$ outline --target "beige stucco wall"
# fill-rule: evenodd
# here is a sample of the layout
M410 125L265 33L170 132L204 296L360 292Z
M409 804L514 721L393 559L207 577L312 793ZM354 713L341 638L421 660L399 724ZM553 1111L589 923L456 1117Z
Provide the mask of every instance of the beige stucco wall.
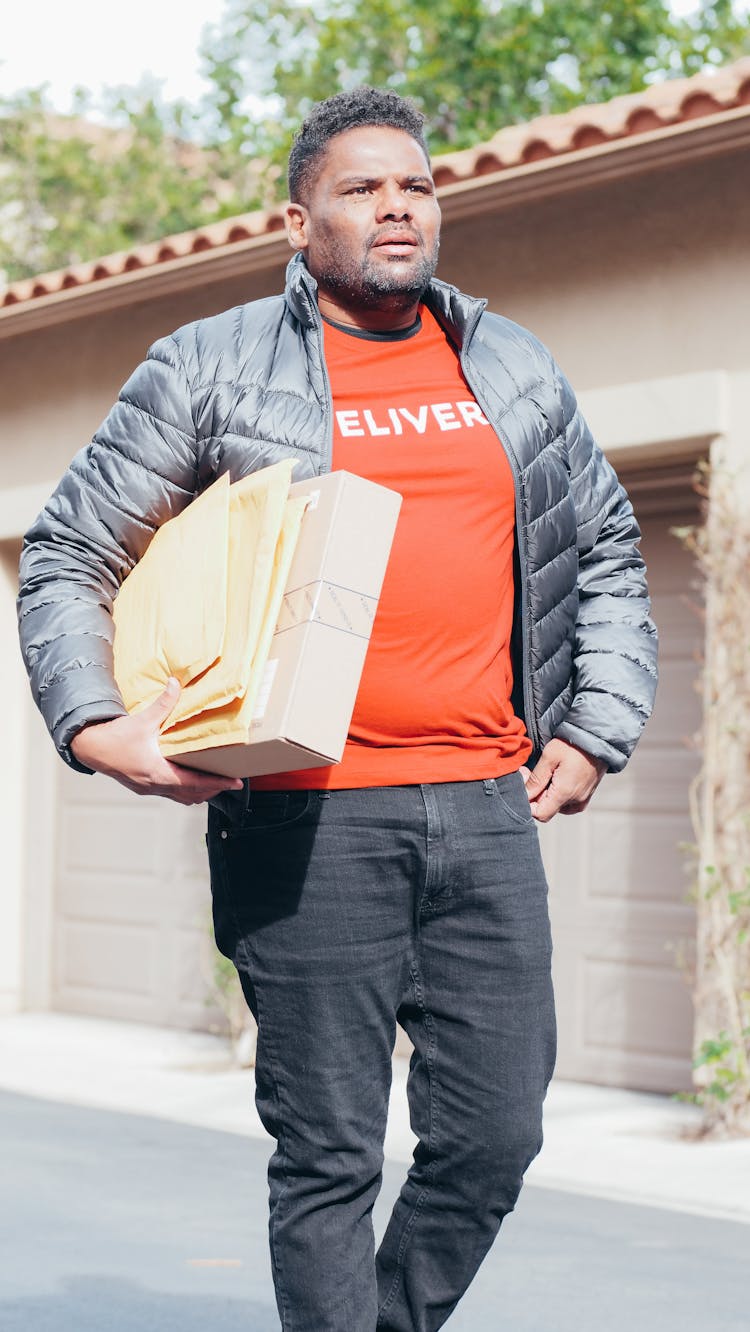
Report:
M440 270L470 290L490 295L491 306L526 325L547 341L576 387L587 388L711 368L744 369L750 362L750 330L744 294L750 290L750 153L738 155L602 186L502 214L482 217L445 236Z
M125 379L145 354L151 342L187 322L278 290L283 278L283 264L278 264L275 271L254 275L250 281L204 287L186 292L184 296L140 303L24 335L12 340L0 341L0 400L2 404L2 487L7 488L58 477L78 448L86 443L108 409Z
M578 390L593 392L606 429L618 411L614 385L636 385L631 401L644 402L642 383L675 376L674 410L689 378L713 370L711 393L726 395L726 432L721 446L742 464L748 456L745 422L750 415L750 329L740 293L750 290L750 159L737 156L611 184L445 225L440 274L466 290L488 296L492 307L529 326L549 344ZM190 320L279 289L286 255L244 280L192 287L178 298L166 297L0 341L1 454L0 535L6 539L0 571L0 683L8 710L6 761L0 779L6 889L0 907L0 990L4 1006L44 1000L45 984L31 940L32 910L43 919L50 869L44 817L37 819L31 836L26 792L48 791L46 808L52 809L57 759L39 745L37 727L29 744L25 678L16 657L13 611L15 541L36 510L43 488L57 477L99 423L125 378L153 339ZM698 407L704 381L695 379L692 390ZM25 767L28 789L17 776Z

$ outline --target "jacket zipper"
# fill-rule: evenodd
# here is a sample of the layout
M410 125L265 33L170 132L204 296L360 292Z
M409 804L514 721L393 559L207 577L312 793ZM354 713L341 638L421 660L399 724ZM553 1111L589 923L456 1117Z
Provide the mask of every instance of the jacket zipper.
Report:
M326 437L319 465L319 475L332 471L333 446L333 406L332 389L325 359L324 346L324 334L322 321L319 320L316 330L325 391L327 417L326 424Z
M520 479L521 469L514 451L500 430L493 427L513 473L516 517L516 535L518 544L520 577L522 681L525 717L524 721L536 755L542 752L531 686L531 666L529 606L527 579L527 553ZM488 420L492 421L492 414L489 410L486 402L473 383L466 359L467 350L483 313L482 306L467 326L459 357L461 367L468 384Z
M326 414L326 437L320 453L318 468L318 476L328 473L332 470L333 450L333 406L332 389L325 359L323 322L318 309L315 293L302 275L300 279L307 293L308 303L318 349L324 387Z

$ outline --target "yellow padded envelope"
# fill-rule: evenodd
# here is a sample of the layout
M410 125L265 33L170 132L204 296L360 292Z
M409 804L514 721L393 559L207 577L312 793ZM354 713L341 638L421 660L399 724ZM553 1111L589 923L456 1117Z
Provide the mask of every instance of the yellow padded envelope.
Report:
M122 584L112 611L115 624L114 673L128 711L140 710L160 696L170 675L175 676L184 689L221 657L226 623L230 483L228 476L223 476L176 517L157 530L146 552Z
M158 530L144 556L125 581L114 604L115 636L115 675L128 711L138 710L158 696L171 674L184 686L178 704L162 726L161 752L168 756L245 739L277 619L306 501L288 498L294 462L284 461L232 484L223 476L181 513Z
M232 743L246 743L259 688L270 649L272 637L278 621L289 572L307 502L305 498L287 499L281 529L269 566L264 564L267 576L261 581L254 577L251 598L255 599L259 620L250 655L246 660L245 687L232 701L173 726L171 715L164 727L160 747L165 757L175 757L194 750L211 748Z

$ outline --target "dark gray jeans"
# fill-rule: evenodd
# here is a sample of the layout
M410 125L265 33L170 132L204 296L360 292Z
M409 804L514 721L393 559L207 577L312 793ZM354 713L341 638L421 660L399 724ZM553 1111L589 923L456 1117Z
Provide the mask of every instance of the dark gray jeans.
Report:
M494 780L322 792L254 792L247 815L238 820L211 808L208 839L217 943L235 965L258 1026L256 1097L260 1118L277 1143L269 1165L271 1254L278 1307L284 1332L429 1332L442 1326L469 1284L519 1193L524 1172L541 1147L542 1102L554 1064L555 1030L546 888L536 832L521 778L514 774ZM398 1019L414 1043L408 1088L411 1122L420 1144L376 1256L370 1214L380 1186L393 1049Z

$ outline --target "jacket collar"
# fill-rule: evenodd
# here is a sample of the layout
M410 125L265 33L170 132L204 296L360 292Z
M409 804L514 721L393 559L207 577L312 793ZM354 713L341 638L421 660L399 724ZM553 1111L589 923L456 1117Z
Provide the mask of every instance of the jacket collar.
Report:
M424 297L425 303L445 329L448 335L460 351L466 339L472 332L487 304L486 300L475 298L460 292L457 288L438 279L432 279ZM317 327L321 323L317 301L317 283L305 264L302 254L298 252L289 262L286 272L285 299L292 314L305 327Z

